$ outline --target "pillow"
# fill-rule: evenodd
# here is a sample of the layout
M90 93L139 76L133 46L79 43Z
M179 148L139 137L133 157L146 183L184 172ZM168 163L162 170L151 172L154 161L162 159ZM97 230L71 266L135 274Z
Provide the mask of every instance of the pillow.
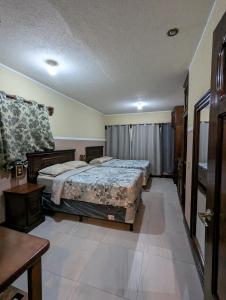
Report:
M70 161L65 163L62 165L68 166L74 169L86 166L89 165L84 161Z
M89 162L91 164L99 164L109 161L113 159L113 157L104 156L99 158L94 159Z
M39 174L43 174L55 177L56 176L68 171L72 170L73 168L69 166L62 164L57 164L41 169L40 171L39 169Z

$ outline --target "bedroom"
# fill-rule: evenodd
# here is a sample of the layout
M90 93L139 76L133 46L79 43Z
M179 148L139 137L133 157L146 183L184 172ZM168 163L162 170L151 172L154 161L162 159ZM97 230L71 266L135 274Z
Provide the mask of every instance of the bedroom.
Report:
M0 299L27 299L24 292L28 292L28 299L107 299L112 300L129 299L198 299L225 299L224 204L225 191L222 183L225 173L224 142L224 92L225 18L226 0L171 1L170 5L164 0L159 1L45 0L0 0L0 162Z

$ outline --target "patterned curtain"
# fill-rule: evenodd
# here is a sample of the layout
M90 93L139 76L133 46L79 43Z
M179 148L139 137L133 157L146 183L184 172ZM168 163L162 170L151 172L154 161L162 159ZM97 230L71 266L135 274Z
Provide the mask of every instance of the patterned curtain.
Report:
M27 101L19 96L14 100L8 99L4 92L0 92L0 168L5 169L10 169L14 166L15 162L19 162L24 163L26 160L26 153L31 152L47 150L54 150L54 140L51 132L47 107L39 105L39 104L33 101Z

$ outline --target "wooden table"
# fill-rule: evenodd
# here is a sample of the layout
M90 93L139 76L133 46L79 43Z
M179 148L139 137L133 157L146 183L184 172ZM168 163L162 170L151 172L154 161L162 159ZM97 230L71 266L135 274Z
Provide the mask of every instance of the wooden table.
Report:
M41 264L41 257L48 249L50 245L49 241L45 239L40 238L27 234L15 231L4 227L0 227L0 293L6 290L20 275L26 271L28 271L28 300L41 300L42 298ZM26 299L25 297L20 299Z

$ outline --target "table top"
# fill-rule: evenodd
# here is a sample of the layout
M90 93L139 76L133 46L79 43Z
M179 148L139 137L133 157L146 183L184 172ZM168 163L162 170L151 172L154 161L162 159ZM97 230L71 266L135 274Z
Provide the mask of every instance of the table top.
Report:
M10 193L25 194L33 192L39 190L44 189L45 187L44 185L38 184L27 183L25 184L14 187L11 188L3 192Z
M27 234L16 231L0 226L0 293L4 290L14 281L25 271L35 263L37 259L41 257L48 249L50 245L48 240L37 237Z

